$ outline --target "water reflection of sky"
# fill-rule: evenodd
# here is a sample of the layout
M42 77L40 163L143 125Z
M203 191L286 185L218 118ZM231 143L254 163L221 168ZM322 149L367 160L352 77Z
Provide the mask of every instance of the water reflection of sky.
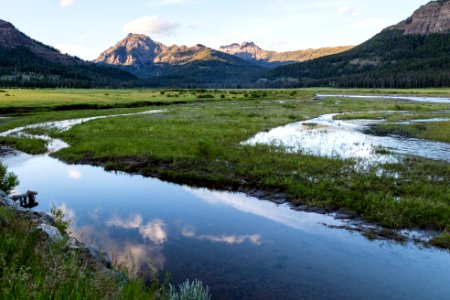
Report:
M444 299L450 291L448 276L450 269L449 254L435 250L421 250L412 245L403 246L380 241L370 242L359 235L342 230L331 230L317 222L338 222L326 216L292 211L287 206L259 200L243 195L189 188L152 179L122 174L106 173L101 168L77 165L67 165L46 156L34 157L20 155L3 159L21 179L20 192L29 189L38 190L39 209L48 211L52 202L61 207L73 221L72 230L79 239L92 243L106 250L115 261L131 267L136 265L146 269L150 260L161 270L172 272L172 282L182 281L187 278L199 278L211 287L216 299L315 299L322 298L345 299L353 298L364 299L406 299L417 298Z
M332 119L335 114L327 114L314 119L298 122L275 128L267 132L261 132L244 143L249 145L262 144L282 146L289 152L298 152L318 156L345 159L355 159L360 167L366 167L381 163L394 163L399 161L399 155L412 155L450 162L450 144L419 139L388 136L374 136L363 132L367 125L381 122L373 120L355 120L345 121Z
M315 96L318 98L344 98L367 99L381 99L410 101L417 102L440 103L450 103L450 98L446 97L436 97L414 96L400 96L378 95L319 95L321 94Z

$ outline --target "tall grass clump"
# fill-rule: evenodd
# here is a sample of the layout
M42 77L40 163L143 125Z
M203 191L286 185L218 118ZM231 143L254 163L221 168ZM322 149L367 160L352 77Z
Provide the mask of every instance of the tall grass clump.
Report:
M0 161L0 190L2 190L7 193L10 193L19 183L18 177L13 173L7 171L7 167L2 163Z
M211 298L208 286L205 287L201 281L197 280L191 281L187 280L178 286L178 289L171 285L169 293L169 299L172 300L210 300Z

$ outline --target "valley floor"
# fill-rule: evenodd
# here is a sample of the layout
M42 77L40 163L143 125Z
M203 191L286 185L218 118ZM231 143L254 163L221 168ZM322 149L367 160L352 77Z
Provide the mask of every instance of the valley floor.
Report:
M328 113L345 113L341 118L377 118L400 121L419 117L425 119L450 117L450 103L422 103L398 100L376 99L316 98L315 94L405 94L439 96L450 95L449 89L412 90L351 90L307 89L303 90L46 90L4 90L0 95L0 111L7 113L0 121L1 131L29 124L75 118L145 111L151 109L162 109L164 113L101 119L78 125L63 133L54 128L35 128L27 133L49 135L63 140L71 146L52 154L63 161L100 165L109 170L117 170L157 177L174 182L219 189L261 193L263 197L279 201L287 200L295 207L307 207L326 212L341 211L350 216L360 216L365 220L393 230L408 228L431 229L442 233L430 242L434 245L450 249L450 163L410 156L399 163L389 163L360 170L355 160L313 156L307 153L288 153L282 146L268 145L251 146L242 143L260 132L291 123L311 119ZM437 123L395 125L387 123L372 129L379 134L399 134L449 143L450 130L449 120ZM2 137L0 142L30 153L46 152L45 141L19 137Z

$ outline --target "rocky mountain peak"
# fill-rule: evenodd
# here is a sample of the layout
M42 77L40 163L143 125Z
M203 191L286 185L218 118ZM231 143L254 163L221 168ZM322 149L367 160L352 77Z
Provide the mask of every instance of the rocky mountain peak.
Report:
M0 19L0 28L3 29L15 29L15 27L10 23L6 21Z
M153 41L149 36L141 34L134 34L130 33L123 39L114 46L103 52L96 61L99 62L115 65L126 65L124 66L133 65L142 66L147 65L151 62L163 51L168 47L160 43Z
M416 10L411 17L394 26L388 28L388 30L403 30L405 35L427 35L433 33L445 33L450 32L450 0L440 0L436 1L432 1Z
M271 51L264 50L252 42L244 42L240 44L235 43L225 46L220 46L219 50L228 54L234 55L247 60L261 60L267 58L268 55L270 55Z
M246 47L256 47L261 48L259 47L253 42L243 42L241 45L241 47L245 48Z
M147 67L167 65L182 65L193 61L212 60L217 60L218 58L216 51L202 44L198 44L191 47L174 45L170 46L154 41L149 37L145 35L133 34L128 34L125 38L112 47L102 53L95 62L123 66L131 66L138 69Z

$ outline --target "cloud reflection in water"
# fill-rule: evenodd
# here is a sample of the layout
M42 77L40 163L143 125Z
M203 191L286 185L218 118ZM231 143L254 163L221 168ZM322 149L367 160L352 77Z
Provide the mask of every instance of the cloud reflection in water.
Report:
M113 259L113 263L127 268L133 275L139 273L146 273L150 271L149 262L151 261L159 270L164 268L165 259L162 246L167 240L167 232L165 223L161 220L157 219L147 223L144 223L142 216L137 214L124 219L117 216L113 216L105 221L107 226L87 225L80 227L74 222L71 225L72 235L79 240L97 247L106 250ZM117 238L117 234L113 232L119 228L133 231L137 230L144 240L143 242L139 242L134 239L131 234L129 238L121 239ZM72 216L71 219L75 221L75 214L73 210L64 205L61 206L64 212ZM99 209L96 209L88 215L94 215L98 218Z
M82 178L82 174L81 171L74 169L70 168L72 169L69 169L67 173L68 177L74 180L80 180Z
M167 232L166 225L163 221L159 219L155 219L152 221L145 224L143 222L143 217L137 213L136 215L132 216L125 220L120 218L121 217L116 216L108 220L106 224L111 227L116 227L126 229L137 229L141 235L143 239L149 240L157 244L162 244L166 242L168 236Z
M321 232L324 234L330 234L330 231L324 229L323 223L330 225L344 225L342 221L334 219L333 216L314 213L297 211L292 210L288 205L278 205L269 201L264 201L257 198L247 196L241 193L237 193L210 191L206 189L198 189L187 187L183 188L207 203L214 205L223 205L231 207L240 211L253 214L287 226L296 229L306 232L313 232L317 234Z
M185 228L181 232L184 237L200 240L204 240L213 242L224 243L230 245L235 245L242 244L248 241L249 242L256 245L261 245L262 236L258 234L248 235L224 235L226 234L220 235L196 235L195 231Z

